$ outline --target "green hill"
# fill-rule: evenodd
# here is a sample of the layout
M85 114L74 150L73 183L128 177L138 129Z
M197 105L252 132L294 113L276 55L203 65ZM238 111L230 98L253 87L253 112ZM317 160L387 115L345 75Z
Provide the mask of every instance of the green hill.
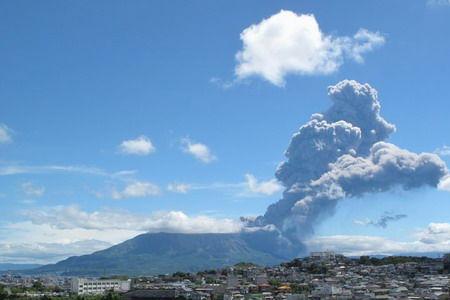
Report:
M301 249L293 246L273 232L260 231L251 233L221 234L190 234L168 233L153 233L143 234L107 249L83 256L71 257L55 264L44 266L33 271L35 273L55 273L67 275L85 275L96 276L120 274L133 275L148 275L172 273L177 271L190 272L216 268L233 265L240 262L250 262L261 265L273 265L294 257L300 253Z

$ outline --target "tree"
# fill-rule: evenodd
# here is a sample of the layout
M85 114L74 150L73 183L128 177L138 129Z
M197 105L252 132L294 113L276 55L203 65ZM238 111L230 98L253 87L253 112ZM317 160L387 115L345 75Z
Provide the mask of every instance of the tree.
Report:
M300 284L291 284L290 286L293 294L308 294L310 292L310 288L309 285L304 284L298 285Z
M364 265L369 265L370 263L370 257L368 256L360 256L359 260L359 264Z
M103 295L102 299L100 300L119 300L120 298L118 294L113 291L108 291L107 294Z
M450 253L446 254L445 254L443 258L444 268L444 272L449 273L450 273Z
M279 280L275 279L270 279L269 282L270 285L275 287L279 287L281 284L281 282Z
M7 299L8 295L8 294L4 288L4 286L0 285L0 300L2 300Z

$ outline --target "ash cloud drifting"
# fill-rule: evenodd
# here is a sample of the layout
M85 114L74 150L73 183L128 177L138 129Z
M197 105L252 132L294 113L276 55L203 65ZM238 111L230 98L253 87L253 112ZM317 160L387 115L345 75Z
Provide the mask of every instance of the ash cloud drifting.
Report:
M383 228L384 229L388 227L388 226L391 222L395 222L408 217L406 214L395 214L391 212L387 211L382 216L376 220L364 219L366 220L354 220L353 222L356 224L365 226L370 225L377 227Z
M277 168L276 177L285 187L282 199L268 207L266 214L248 222L248 226L264 226L273 225L287 237L292 240L301 241L313 233L314 226L324 218L332 215L339 200L350 197L361 197L367 194L388 191L395 188L408 190L425 186L437 187L439 183L448 173L446 165L437 155L429 153L415 153L405 150L385 141L396 129L394 125L386 121L380 114L381 107L376 90L368 84L362 84L352 80L345 80L328 88L328 94L334 104L324 113L313 114L309 122L302 126L293 136L285 154L287 159Z

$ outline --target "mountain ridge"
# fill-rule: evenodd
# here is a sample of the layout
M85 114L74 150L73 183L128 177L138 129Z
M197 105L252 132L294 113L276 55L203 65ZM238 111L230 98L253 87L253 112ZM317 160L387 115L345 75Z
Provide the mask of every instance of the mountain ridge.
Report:
M33 269L44 266L41 264L23 263L0 263L0 272L11 271L21 271Z
M145 233L109 248L86 255L70 257L57 263L43 266L31 271L33 273L54 273L64 275L83 276L124 275L151 275L171 273L178 271L190 272L223 267L235 264L244 261L264 265L274 265L293 258L299 255L304 248L295 246L280 237L277 232L261 231L256 232L224 233L187 234L179 233Z

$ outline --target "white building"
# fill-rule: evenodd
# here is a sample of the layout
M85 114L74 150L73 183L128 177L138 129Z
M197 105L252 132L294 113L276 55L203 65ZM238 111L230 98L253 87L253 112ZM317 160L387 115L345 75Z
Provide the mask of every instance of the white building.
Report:
M96 280L79 278L73 278L71 284L71 290L72 292L80 295L85 294L102 294L108 291L122 292L126 292L130 290L131 286L131 280L105 279Z
M324 251L322 252L311 252L310 254L310 258L312 258L314 260L322 260L320 261L327 260L333 260L336 258L336 254L332 251Z

